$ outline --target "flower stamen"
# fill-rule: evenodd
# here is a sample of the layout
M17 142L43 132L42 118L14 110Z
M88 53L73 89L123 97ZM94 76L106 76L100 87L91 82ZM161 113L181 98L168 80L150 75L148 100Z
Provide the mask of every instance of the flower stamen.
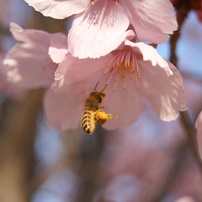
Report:
M105 0L104 4L102 8L103 11L106 10L108 2L109 2L109 0ZM91 5L93 5L99 0L91 0ZM114 4L118 4L119 2L119 0L112 0L116 3Z
M121 89L125 90L127 86L128 82L128 80L133 80L134 75L136 77L135 82L138 90L139 88L140 90L140 85L139 81L141 77L140 76L140 70L138 65L137 56L133 51L129 50L125 50L117 53L110 61L106 67L108 68L104 71L103 75L109 75L107 82L108 86L111 81L113 76L113 81L115 82L113 86L113 90L111 91L115 92L116 88L117 88L118 82L124 82L120 85L123 85L123 88Z
M114 82L113 92L115 92L117 84L118 84L118 80L115 79L114 81L115 83Z
M128 79L125 79L124 85L122 89L123 90L125 90L128 82Z
M99 0L91 0L91 4L93 5Z

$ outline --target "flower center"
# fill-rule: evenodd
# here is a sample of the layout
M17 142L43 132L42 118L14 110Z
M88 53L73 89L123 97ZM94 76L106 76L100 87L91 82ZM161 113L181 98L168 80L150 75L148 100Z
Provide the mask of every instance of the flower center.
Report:
M139 81L141 77L140 78L140 73L139 69L136 55L133 51L129 50L125 50L117 53L108 64L106 67L107 68L104 72L103 75L107 75L110 74L110 75L107 81L106 85L109 85L110 82L114 81L113 93L114 92L119 81L124 81L124 84L122 89L124 90L126 89L127 83L129 80L133 80L135 77L136 81L137 89L139 90L140 88Z
M104 4L102 8L102 10L106 10L107 5L110 0L105 0ZM93 5L98 1L100 0L91 0L91 4ZM119 0L111 0L115 2L115 4L118 4L119 2Z

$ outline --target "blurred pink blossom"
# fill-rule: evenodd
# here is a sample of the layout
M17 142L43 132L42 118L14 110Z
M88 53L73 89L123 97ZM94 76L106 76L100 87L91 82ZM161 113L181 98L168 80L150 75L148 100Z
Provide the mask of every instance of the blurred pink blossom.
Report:
M195 126L197 130L197 139L199 150L199 152L202 160L202 111L201 111L198 116L196 121Z
M51 86L55 92L49 90L45 99L45 108L47 117L50 123L54 128L65 129L78 125L83 109L85 101L89 95L94 89L98 82L98 87L97 91L100 91L103 87L107 85L105 92L106 96L103 106L106 113L116 114L119 118L115 120L110 120L103 126L107 129L124 128L136 121L144 109L148 99L153 109L160 118L165 121L169 121L174 120L178 117L179 111L186 110L185 95L182 79L178 71L172 64L161 57L154 48L141 42L135 43L129 40L134 37L132 31L128 31L125 39L118 49L107 55L98 59L79 59L71 56L71 54L67 54L65 58L59 65L55 73L55 83Z
M144 1L136 0L90 0L81 1L75 0L57 0L59 1L52 0L48 1L44 0L24 0L47 17L48 16L60 19L67 17L73 14L77 14L73 21L72 27L68 36L69 51L75 56L81 58L88 58L86 57L96 58L103 56L113 50L111 47L127 29L130 23L132 24L139 39L145 41L149 41L155 43L162 43L168 40L168 34L172 34L177 28L177 24L174 9L169 0L142 0ZM107 53L106 49L111 49Z
M195 202L195 200L190 196L184 196L179 198L174 202Z
M22 87L27 88L33 88L50 86L54 80L54 73L57 67L57 65L51 59L48 54L50 44L50 40L54 38L63 37L63 35L59 33L51 34L43 31L30 29L24 29L14 23L10 23L10 29L12 33L14 38L21 43L17 43L6 55L3 63L5 66L5 70L7 73L8 81L17 84Z
M195 124L195 126L198 131L198 133L202 135L202 110L199 114Z
M0 51L0 92L1 96L8 96L12 98L13 99L21 99L25 93L25 91L23 89L16 85L12 83L7 81L7 78L6 73L4 69L3 60L4 56L3 52Z

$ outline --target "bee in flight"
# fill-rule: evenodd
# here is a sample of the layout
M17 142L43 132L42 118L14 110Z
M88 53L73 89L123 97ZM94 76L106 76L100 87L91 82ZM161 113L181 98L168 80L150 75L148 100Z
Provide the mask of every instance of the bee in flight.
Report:
M92 134L94 132L95 128L95 124L97 123L101 125L105 123L108 119L115 118L117 118L118 117L112 114L106 114L101 108L100 110L100 106L103 102L105 95L104 93L103 93L107 86L107 85L99 92L96 91L96 89L97 85L96 84L95 91L91 93L89 97L86 101L85 105L85 109L82 115L82 122L81 120L83 130L88 134Z

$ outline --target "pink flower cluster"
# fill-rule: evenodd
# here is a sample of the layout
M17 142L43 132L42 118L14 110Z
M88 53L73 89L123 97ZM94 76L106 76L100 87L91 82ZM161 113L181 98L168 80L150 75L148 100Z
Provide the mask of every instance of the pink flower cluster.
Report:
M13 47L7 54L3 63L7 68L7 73L9 80L26 88L49 87L45 96L44 103L45 114L51 126L56 129L73 129L79 125L84 108L86 100L97 84L97 92L101 91L103 87L107 86L104 92L106 95L102 106L105 112L117 115L117 119L109 120L102 126L109 130L120 128L124 128L136 121L149 102L154 111L162 120L167 121L175 120L178 116L180 111L186 110L186 105L185 92L181 75L174 65L159 55L155 48L156 44L168 41L168 34L172 34L177 28L177 24L174 9L169 0L56 0L24 0L47 17L48 16L59 19L65 18L75 14L72 25L67 37L60 33L50 34L46 32L37 30L24 29L11 22L10 29L15 39L21 42ZM149 44L142 41L151 42Z

